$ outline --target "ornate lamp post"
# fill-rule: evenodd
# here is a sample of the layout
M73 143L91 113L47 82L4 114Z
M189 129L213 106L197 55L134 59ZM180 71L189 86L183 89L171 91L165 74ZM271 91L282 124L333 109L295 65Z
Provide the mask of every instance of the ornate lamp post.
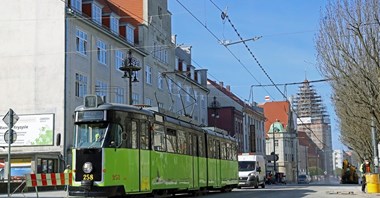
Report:
M213 122L214 127L218 127L215 125L217 124L216 121L219 117L218 110L220 105L218 101L216 100L216 96L214 96L210 106L211 108L212 110L213 108L213 113L210 115L212 116L214 120L213 119L214 124Z
M275 140L276 142L275 135L276 131L278 134L279 130L278 128L274 126L274 123L273 125L272 131L273 135L273 161L274 159L273 163L274 161L273 165L274 169L274 174L276 174L276 151L275 149L276 145ZM277 119L276 122L278 122Z
M119 68L120 70L124 72L124 76L123 74L122 78L129 78L129 104L131 105L133 104L132 97L132 82L139 82L138 81L136 77L136 72L140 70L142 68L138 66L137 63L132 56L132 52L129 49L127 58L124 61L124 62L123 66ZM132 80L133 77L133 81Z

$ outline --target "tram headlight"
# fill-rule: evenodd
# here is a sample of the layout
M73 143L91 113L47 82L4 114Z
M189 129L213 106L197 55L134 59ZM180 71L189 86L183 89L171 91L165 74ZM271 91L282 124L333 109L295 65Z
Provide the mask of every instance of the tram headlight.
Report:
M93 168L93 166L91 162L87 162L83 164L82 170L86 173L87 173L87 174L92 172Z

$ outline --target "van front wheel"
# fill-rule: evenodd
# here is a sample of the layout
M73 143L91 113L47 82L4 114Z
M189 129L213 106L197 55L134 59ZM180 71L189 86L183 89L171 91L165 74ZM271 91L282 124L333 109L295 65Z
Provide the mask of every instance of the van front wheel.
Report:
M257 179L254 185L254 187L256 190L259 186L259 181Z

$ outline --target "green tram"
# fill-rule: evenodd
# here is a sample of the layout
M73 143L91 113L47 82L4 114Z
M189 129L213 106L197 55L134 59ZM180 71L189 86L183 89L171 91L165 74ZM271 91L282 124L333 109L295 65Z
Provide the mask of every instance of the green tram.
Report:
M230 191L238 185L237 140L225 134L197 126L186 121L149 109L128 105L103 103L99 97L93 96L86 96L85 104L76 108L75 113L74 145L72 152L73 184L69 188L69 196L76 196L105 197L136 195L163 195L187 192L195 194L202 193L208 190Z

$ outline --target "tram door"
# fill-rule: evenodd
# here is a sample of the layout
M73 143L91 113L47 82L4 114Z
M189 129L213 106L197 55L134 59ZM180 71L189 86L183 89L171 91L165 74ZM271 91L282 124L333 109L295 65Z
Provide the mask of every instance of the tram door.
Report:
M138 148L139 156L139 191L142 192L146 191L150 191L150 160L149 143L150 133L149 122L147 121L140 120L139 126L139 150Z
M140 156L139 141L139 137L140 129L138 120L132 119L131 122L130 126L131 134L131 148L132 148L129 153L128 163L130 168L129 172L130 178L129 184L132 192L139 192L140 190Z
M131 133L132 145L131 155L129 159L130 163L131 170L130 174L134 179L130 183L132 191L137 192L142 192L150 190L150 184L149 180L150 174L150 153L148 149L149 147L149 140L148 122L141 120L137 120L133 119L131 122Z
M198 136L194 134L191 134L190 143L190 149L192 158L192 162L193 182L193 188L198 188L199 186L199 158Z

